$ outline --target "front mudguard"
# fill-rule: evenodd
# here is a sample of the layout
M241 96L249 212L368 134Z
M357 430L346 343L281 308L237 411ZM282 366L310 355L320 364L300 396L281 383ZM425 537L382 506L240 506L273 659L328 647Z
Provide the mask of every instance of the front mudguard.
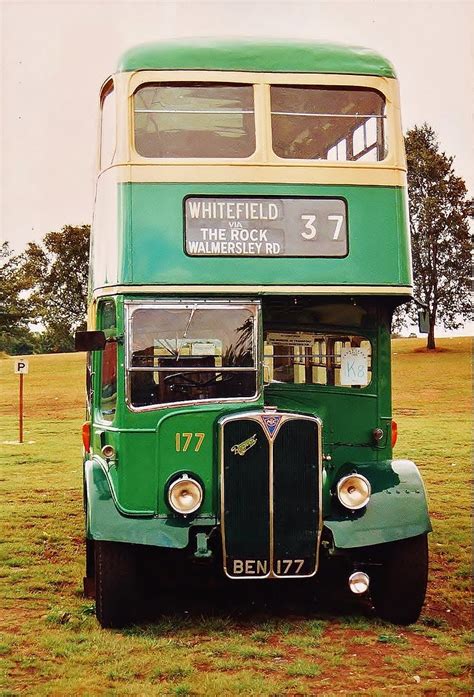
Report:
M350 472L357 472L367 477L371 484L372 493L368 505L362 510L352 512L344 508L337 500L333 500L331 512L324 521L325 527L331 532L335 548L346 549L370 546L407 538L430 532L432 528L430 522L424 485L416 465L411 460L389 460L376 463L358 464L350 467Z
M168 548L183 549L188 545L190 528L195 522L202 526L215 525L215 520L188 521L182 518L166 517L156 517L152 512L148 513L132 512L121 509L116 498L111 480L107 475L106 466L94 458L84 462L84 476L86 523L86 535L89 539L137 544Z

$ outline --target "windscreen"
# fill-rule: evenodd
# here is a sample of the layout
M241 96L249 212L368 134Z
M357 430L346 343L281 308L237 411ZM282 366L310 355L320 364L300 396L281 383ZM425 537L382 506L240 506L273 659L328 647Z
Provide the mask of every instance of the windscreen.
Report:
M134 308L131 312L129 354L130 398L132 406L138 408L168 403L253 397L256 392L255 329L255 306L225 307L205 307L196 304L187 306L145 307Z

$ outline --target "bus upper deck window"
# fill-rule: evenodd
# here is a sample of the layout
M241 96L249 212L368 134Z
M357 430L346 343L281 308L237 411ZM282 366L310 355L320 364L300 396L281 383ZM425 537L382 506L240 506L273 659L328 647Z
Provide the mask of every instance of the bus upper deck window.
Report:
M271 92L272 128L273 149L276 155L283 158L314 160L353 161L379 161L385 158L386 152L384 120L385 102L384 97L376 90L365 88L305 86L303 87L273 86Z
M136 152L145 157L168 158L244 158L252 155L255 149L255 130L253 85L184 83L155 83L142 85L134 94L134 110L135 114L134 131Z

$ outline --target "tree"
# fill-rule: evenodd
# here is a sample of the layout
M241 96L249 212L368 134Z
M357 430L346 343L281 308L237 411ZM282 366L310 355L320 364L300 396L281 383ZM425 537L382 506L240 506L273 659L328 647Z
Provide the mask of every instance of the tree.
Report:
M471 250L471 238L468 218L472 211L472 201L467 199L467 189L463 179L455 175L453 167L453 158L440 151L436 135L427 123L408 131L405 140L407 156L410 222L415 296L427 306L429 321L427 349L435 349L434 325L440 321L448 330L462 326L464 320L472 316L470 292ZM413 318L417 312L413 306L408 312Z
M21 260L19 256L14 255L9 246L8 242L3 242L0 247L0 350L11 354L15 345L24 339L25 335L28 331L27 326L30 312L28 303L22 296L23 285L20 270Z
M24 285L33 289L29 299L35 318L46 328L41 341L44 350L51 352L69 351L73 350L74 341L73 337L76 330L86 328L88 266L90 225L75 226L65 225L60 232L50 232L46 234L41 245L34 243L29 243L23 255L22 272Z

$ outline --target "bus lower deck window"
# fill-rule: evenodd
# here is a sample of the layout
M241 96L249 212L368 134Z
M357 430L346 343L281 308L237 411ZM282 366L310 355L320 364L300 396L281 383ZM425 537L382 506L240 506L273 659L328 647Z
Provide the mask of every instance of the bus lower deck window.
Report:
M140 87L134 94L134 121L135 148L138 154L145 157L162 158L247 158L255 151L255 128L253 86L233 84L169 83L150 83Z
M370 341L360 335L327 334L288 329L284 331L266 331L264 347L264 359L271 383L283 383L337 386L358 388L365 387L370 383L372 374L372 350Z
M293 159L347 161L380 161L386 157L384 120L385 100L378 91L364 88L304 86L305 87L283 86L271 86L272 131L273 149L276 155L282 158Z

